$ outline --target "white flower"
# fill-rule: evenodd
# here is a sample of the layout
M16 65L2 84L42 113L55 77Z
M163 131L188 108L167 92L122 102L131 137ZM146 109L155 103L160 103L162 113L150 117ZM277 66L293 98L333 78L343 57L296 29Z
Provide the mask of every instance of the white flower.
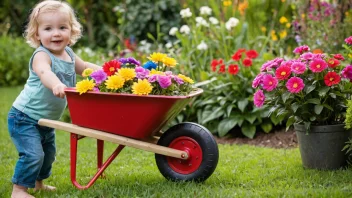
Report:
M209 20L212 24L216 25L220 22L214 17L210 17Z
M125 11L122 7L118 6L115 6L113 9L114 12L118 12L123 13Z
M180 32L180 33L189 34L190 33L190 29L187 25L183 25L182 27L181 25Z
M198 50L207 50L208 48L207 44L202 40L201 42L197 47Z
M171 42L169 42L165 44L165 47L169 49L170 48L173 46Z
M201 7L200 8L200 14L203 15L211 15L212 11L213 10L209 7L207 6L203 6Z
M204 26L209 27L209 24L208 23L204 18L200 17L196 17L195 19L197 23L196 26L200 26L200 25Z
M191 13L190 8L185 8L187 9L182 9L180 12L181 17L183 18L187 18L192 16L192 11Z
M232 17L226 22L225 26L227 30L230 30L234 27L238 25L239 21L237 18Z
M169 35L174 36L178 30L178 28L176 27L172 27L169 32Z

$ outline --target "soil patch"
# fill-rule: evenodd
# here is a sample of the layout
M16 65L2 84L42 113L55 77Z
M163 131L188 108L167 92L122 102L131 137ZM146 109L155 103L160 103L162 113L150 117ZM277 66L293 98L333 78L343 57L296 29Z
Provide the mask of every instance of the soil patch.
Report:
M261 132L257 132L254 138L252 139L248 138L244 136L238 131L232 132L228 135L224 137L218 138L220 137L215 136L215 138L218 144L246 144L264 147L279 148L296 148L298 145L297 138L295 133L294 130L290 130L286 132L285 129L280 129L282 130L277 130L273 132L267 133ZM234 135L236 134L240 134L242 135Z

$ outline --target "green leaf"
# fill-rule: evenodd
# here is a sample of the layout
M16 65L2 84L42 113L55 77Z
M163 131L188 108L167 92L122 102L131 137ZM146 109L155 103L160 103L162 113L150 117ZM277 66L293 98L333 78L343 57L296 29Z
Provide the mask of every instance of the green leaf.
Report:
M289 117L286 123L286 132L290 127L295 121L295 118L293 115Z
M218 133L220 137L222 137L228 133L232 128L236 126L237 122L237 120L233 118L227 118L223 120L218 124Z
M320 100L316 98L310 98L312 99L308 99L306 103L310 103L319 105L320 104Z
M204 120L203 119L202 124L204 124L210 121L218 118L222 116L225 113L222 111L222 107L219 107L213 111L211 111L211 113L206 117L203 116Z
M228 105L226 109L227 116L229 117L231 113L234 106L235 105Z
M325 87L323 87L318 90L319 94L319 96L324 97L329 90L331 88L327 86Z
M332 98L336 99L336 94L333 93L329 93L329 94Z
M256 127L253 125L245 124L247 125L242 126L241 129L242 133L247 137L253 139L254 136L256 131Z
M297 110L300 106L300 104L296 102L292 104L291 105L291 109L292 109L295 114Z
M253 113L249 114L246 114L245 116L245 120L246 120L252 124L253 124L257 117L257 115Z
M281 96L284 103L285 103L290 96L291 93L289 92L284 92L286 93L282 94L282 96Z
M327 104L322 104L324 107L332 111L334 111L334 109L330 106Z
M264 131L264 132L268 133L272 130L273 126L272 123L268 122L264 123L263 123L260 125L261 127Z
M314 107L314 111L317 115L321 115L320 114L322 111L324 107L323 105L315 105Z
M248 99L246 99L248 98L244 99L240 101L238 101L238 108L242 111L240 112L244 112L244 111L248 103Z
M307 86L305 90L306 94L308 94L316 88L316 86L317 85L313 84L309 86Z

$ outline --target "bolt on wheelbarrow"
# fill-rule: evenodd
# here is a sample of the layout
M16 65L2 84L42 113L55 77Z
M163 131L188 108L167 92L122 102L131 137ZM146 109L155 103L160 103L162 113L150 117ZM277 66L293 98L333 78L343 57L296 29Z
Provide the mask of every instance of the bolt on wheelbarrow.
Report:
M202 182L212 175L217 165L219 156L217 143L211 133L204 127L196 123L186 122L175 125L171 127L163 133L159 131L171 120L196 96L202 93L203 89L198 89L185 96L162 96L158 95L139 96L130 94L95 92L89 92L81 95L73 88L68 88L65 90L72 122L72 124L59 121L44 119L39 120L39 125L45 126L61 130L70 132L70 149L71 171L71 180L74 186L80 189L86 189L92 186L99 177L110 164L118 155L125 146L131 147L155 153L155 158L158 169L166 179L174 181L191 181ZM76 175L77 153L78 141L85 137L97 139L97 172L87 185L83 186L77 182ZM107 160L103 164L104 141L120 144Z

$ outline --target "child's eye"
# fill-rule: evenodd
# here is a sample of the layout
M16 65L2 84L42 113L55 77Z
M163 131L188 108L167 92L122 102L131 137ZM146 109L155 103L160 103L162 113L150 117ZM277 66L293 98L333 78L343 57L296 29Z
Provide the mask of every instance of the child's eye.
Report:
M59 29L67 29L65 28L67 27L63 26Z
M47 30L47 31L52 29L49 27L48 27L43 30Z

